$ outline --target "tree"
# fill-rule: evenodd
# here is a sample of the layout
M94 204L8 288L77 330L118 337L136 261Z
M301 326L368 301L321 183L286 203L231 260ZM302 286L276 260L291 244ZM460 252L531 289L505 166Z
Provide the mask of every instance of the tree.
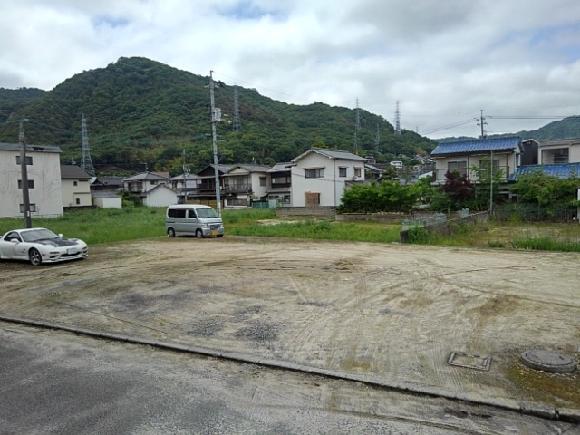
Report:
M448 172L445 175L446 179L445 183L442 187L442 191L449 197L451 208L456 210L465 207L468 203L468 202L474 198L475 190L473 185L469 180L466 175L461 175L458 171Z

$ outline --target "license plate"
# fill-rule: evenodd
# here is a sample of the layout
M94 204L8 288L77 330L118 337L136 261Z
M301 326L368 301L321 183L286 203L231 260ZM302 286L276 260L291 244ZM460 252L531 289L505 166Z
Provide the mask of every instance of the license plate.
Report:
M78 254L79 251L76 249L70 248L68 249L67 250L67 255L73 255Z

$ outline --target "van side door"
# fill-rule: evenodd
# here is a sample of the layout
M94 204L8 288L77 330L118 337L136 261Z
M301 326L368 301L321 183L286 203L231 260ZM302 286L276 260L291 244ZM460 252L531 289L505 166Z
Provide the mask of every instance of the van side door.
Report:
M199 223L197 215L195 209L192 208L187 210L187 232L194 234L199 226Z

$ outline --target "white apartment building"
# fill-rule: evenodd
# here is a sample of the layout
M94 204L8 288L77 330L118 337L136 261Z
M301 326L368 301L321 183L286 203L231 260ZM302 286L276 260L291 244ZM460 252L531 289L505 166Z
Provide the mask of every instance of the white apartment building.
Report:
M63 205L65 208L76 207L92 207L91 182L90 184L91 178L84 169L74 165L61 165L61 173L62 195Z
M310 149L294 159L293 158L291 172L291 198L293 207L315 207L319 206L334 207L341 205L343 193L348 184L365 181L364 167L365 159L347 151L320 149Z
M234 165L228 172L223 175L224 185L224 199L226 207L246 207L250 205L253 200L260 200L266 197L268 186L268 171L271 167L249 164L243 164L239 165Z
M62 216L63 212L62 189L60 163L60 148L52 146L45 146L27 145L27 155L26 160L32 217L55 217ZM23 199L20 157L20 144L0 143L0 218L7 217L14 218L23 217Z

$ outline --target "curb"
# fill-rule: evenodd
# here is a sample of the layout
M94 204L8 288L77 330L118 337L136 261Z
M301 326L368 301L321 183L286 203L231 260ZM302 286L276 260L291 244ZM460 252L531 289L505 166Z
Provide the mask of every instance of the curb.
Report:
M375 377L353 374L330 370L284 361L267 359L237 352L230 352L196 346L190 346L166 343L155 340L134 337L115 333L99 332L38 320L14 317L0 314L0 321L15 324L57 331L67 332L78 335L99 339L125 343L150 346L161 350L179 353L185 353L215 358L236 363L257 365L268 369L289 371L323 377L329 379L360 383L375 388L419 396L425 396L463 402L471 405L486 406L540 418L580 424L580 410L568 408L555 408L545 405L527 402L520 402L511 399L501 400L490 399L486 400L477 399L467 394L461 393L455 394L441 388L421 385L406 382L398 383L387 383Z

